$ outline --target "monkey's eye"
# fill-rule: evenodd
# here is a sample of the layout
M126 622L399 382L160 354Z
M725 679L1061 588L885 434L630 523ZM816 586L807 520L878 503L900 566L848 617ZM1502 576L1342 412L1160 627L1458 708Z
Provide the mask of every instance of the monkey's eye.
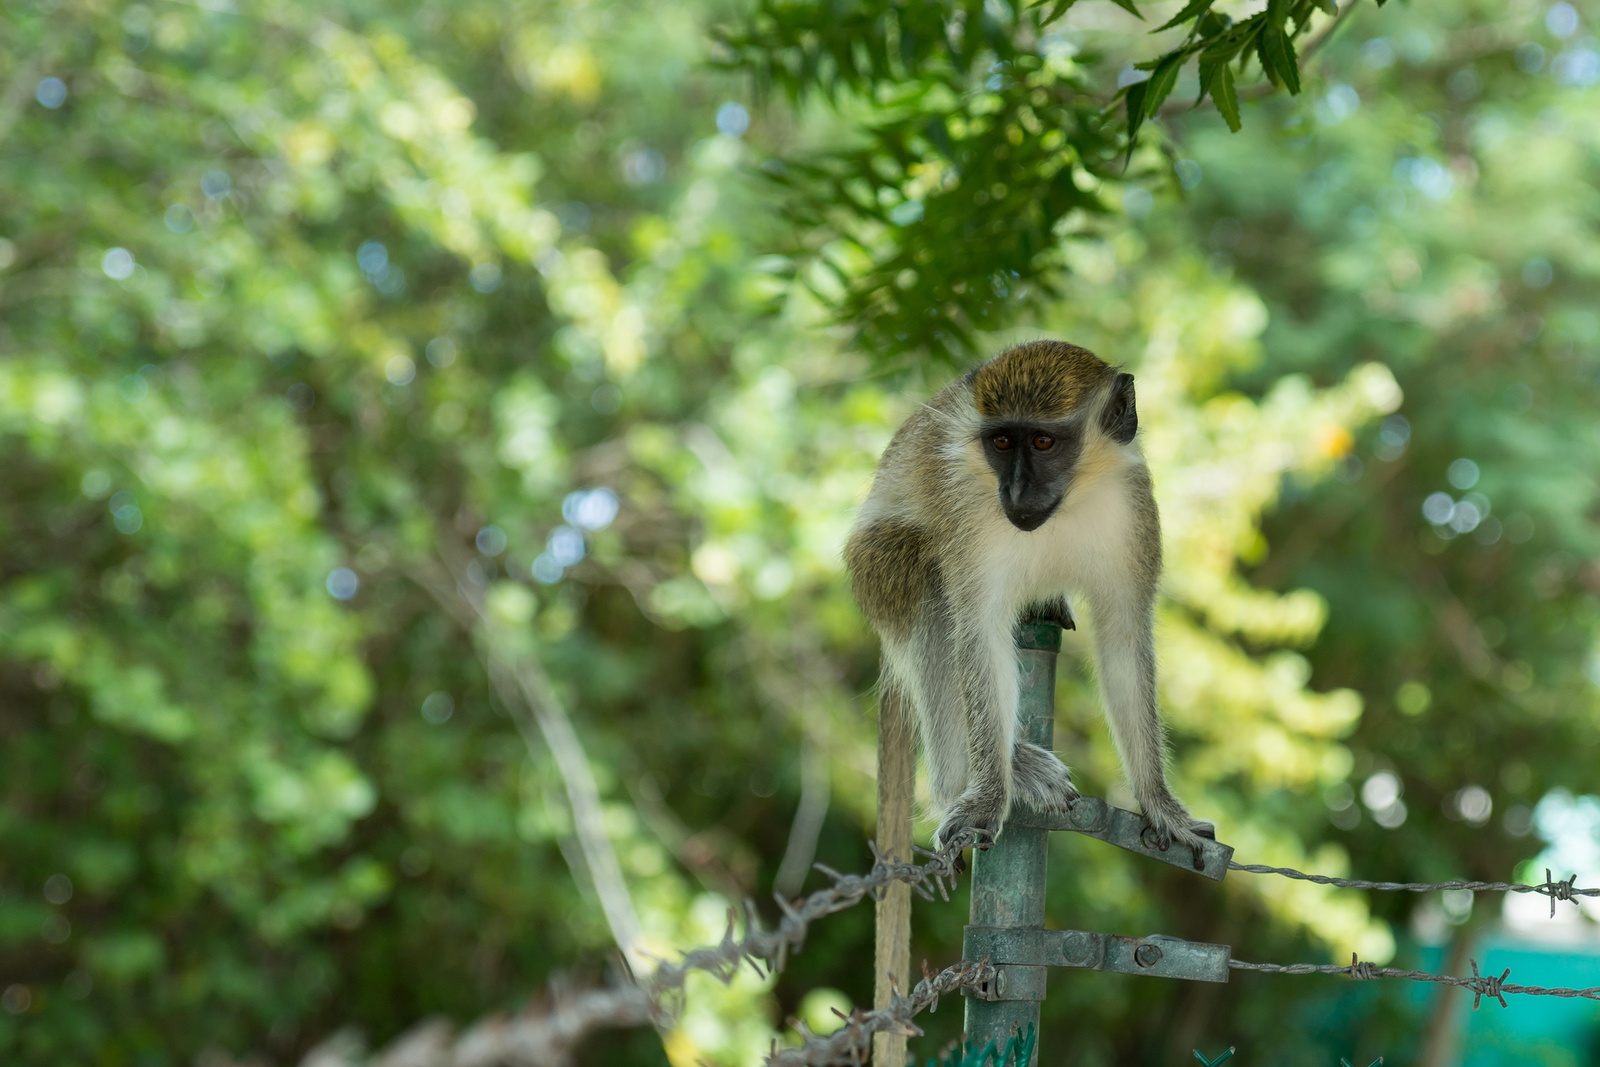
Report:
M1002 451L1009 450L1012 446L1011 438L1005 434L996 434L991 439L992 443L996 449Z
M1035 434L1031 442L1033 447L1037 450L1044 451L1050 449L1055 444L1055 440L1050 434Z

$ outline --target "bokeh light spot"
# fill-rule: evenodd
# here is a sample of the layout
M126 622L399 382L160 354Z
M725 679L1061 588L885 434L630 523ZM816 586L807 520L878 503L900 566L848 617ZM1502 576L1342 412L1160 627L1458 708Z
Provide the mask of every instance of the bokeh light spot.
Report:
M410 357L402 354L397 354L389 359L385 365L385 376L390 383L399 386L404 386L409 384L414 380L416 372L416 365Z
M716 124L719 131L727 136L740 137L746 132L750 124L750 117L748 111L738 103L730 101L721 105L716 114Z
M425 356L429 363L438 368L447 368L455 362L458 353L457 346L450 338L443 336L438 336L429 341L425 350Z
M492 293L500 287L502 280L502 270L496 263L486 261L476 264L469 273L469 281L473 288L480 293Z
M1545 19L1546 28L1553 36L1563 39L1570 37L1577 31L1579 24L1579 15L1573 5L1563 1L1553 5L1546 14Z
M586 546L583 534L569 526L559 526L550 532L547 542L546 553L562 568L570 567L583 559L586 552Z
M349 568L341 566L336 568L329 573L326 582L327 591L336 599L346 601L354 597L359 589L359 579L355 572Z
M136 264L134 257L130 251L121 247L113 247L105 252L102 257L101 266L104 273L114 280L125 280L133 274Z
M1523 282L1527 287L1537 290L1547 287L1553 279L1553 269L1549 261L1542 257L1534 257L1527 260L1521 268L1521 277Z
M64 904L70 900L73 894L73 885L71 880L66 874L58 873L49 877L44 883L43 894L46 900L53 904L59 905Z
M35 97L39 104L48 109L57 109L63 105L68 95L68 89L64 82L56 77L50 76L42 79L36 84Z
M485 526L478 531L475 540L478 550L486 556L497 556L504 552L507 545L507 536L502 528L493 524Z
M562 500L562 515L567 522L580 530L597 531L607 528L615 519L619 511L619 501L615 493L608 488L601 487L571 492Z
M437 725L448 721L452 716L455 709L455 702L449 693L442 691L436 691L429 694L421 704L421 715L428 723Z
M223 170L211 170L204 175L201 181L202 192L212 201L219 201L228 196L232 189L231 177Z
M1450 464L1447 470L1447 478L1451 485L1457 489L1462 490L1470 489L1478 482L1480 475L1480 470L1478 466L1472 459L1462 457L1457 459Z
M531 574L534 579L543 584L551 584L560 581L564 573L564 568L550 553L546 552L536 557L531 566Z

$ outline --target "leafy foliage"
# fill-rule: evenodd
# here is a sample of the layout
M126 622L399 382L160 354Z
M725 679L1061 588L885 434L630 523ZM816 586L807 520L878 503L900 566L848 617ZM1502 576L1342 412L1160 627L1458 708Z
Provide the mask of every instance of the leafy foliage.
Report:
M724 33L725 61L799 101L817 93L838 104L851 99L868 108L849 145L785 160L768 168L782 185L796 191L789 217L801 228L837 238L819 253L816 287L867 350L886 356L929 350L954 360L974 353L976 332L1000 328L1020 311L1059 299L1063 239L1086 231L1106 209L1099 192L1103 182L1119 177L1146 119L1158 115L1191 59L1199 65L1197 104L1210 95L1233 130L1240 127L1235 75L1254 57L1271 86L1301 92L1295 43L1319 11L1335 14L1331 0L1277 0L1237 24L1206 0L1191 1L1154 32L1182 30L1181 43L1130 68L1150 72L1113 92L1104 84L1101 53L1081 50L1061 21L1073 2L970 0L904 3L893 0L761 0L744 25ZM1119 123L1113 100L1123 97L1126 117ZM1142 20L1132 0L1117 5ZM963 248L960 258L940 255L947 248Z

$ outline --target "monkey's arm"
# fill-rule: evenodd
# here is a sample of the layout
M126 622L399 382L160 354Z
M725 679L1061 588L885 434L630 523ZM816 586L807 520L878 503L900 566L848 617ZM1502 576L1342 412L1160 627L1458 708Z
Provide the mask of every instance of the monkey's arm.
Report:
M1190 846L1199 858L1199 838L1215 836L1210 824L1195 819L1171 791L1166 780L1166 739L1158 703L1153 629L1156 576L1159 572L1159 555L1148 555L1125 568L1106 568L1088 591L1093 616L1097 672L1108 723L1131 787L1143 811L1165 844L1174 841ZM1152 531L1140 540L1158 546L1159 532Z

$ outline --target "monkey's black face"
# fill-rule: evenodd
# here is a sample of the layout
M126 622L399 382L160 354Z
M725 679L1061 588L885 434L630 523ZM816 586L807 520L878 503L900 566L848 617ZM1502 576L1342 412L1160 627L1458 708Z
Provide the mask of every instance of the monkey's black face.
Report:
M999 503L1009 521L1019 529L1030 532L1042 526L1056 511L1070 486L1082 447L1082 430L1073 424L1047 424L998 423L986 426L982 439L985 455L998 480Z
M980 437L987 459L998 480L999 502L1010 523L1027 533L1039 528L1054 514L1070 487L1083 448L1084 434L1089 431L1082 414L1062 420L1038 422L997 418L985 423ZM1129 444L1137 433L1138 423L1133 375L1119 372L1112 380L1094 430L1121 445Z

